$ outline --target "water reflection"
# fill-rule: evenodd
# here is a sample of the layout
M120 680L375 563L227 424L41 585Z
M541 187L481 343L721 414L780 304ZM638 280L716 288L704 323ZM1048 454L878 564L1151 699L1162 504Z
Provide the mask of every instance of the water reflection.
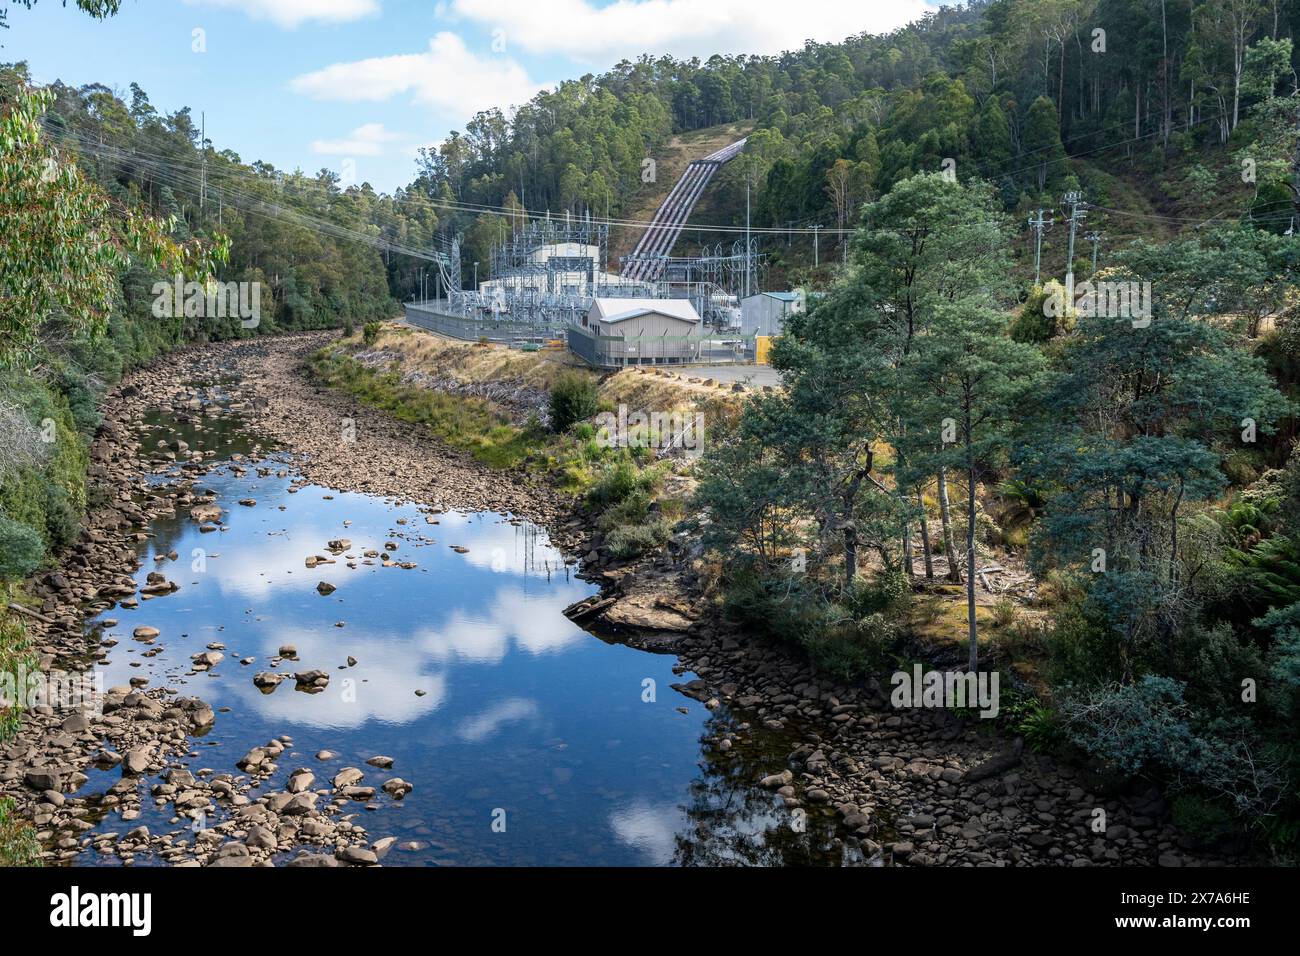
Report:
M721 710L710 718L704 737L713 740L725 738L735 741L736 747L724 755L715 753L705 763L706 771L690 783L684 825L675 830L671 862L676 865L701 866L858 865L864 861L856 846L838 840L833 817L824 808L786 807L770 793L753 786L762 767L771 767L770 755L779 745L780 737L754 736L739 731L737 715Z
M493 705L480 714L462 722L456 734L460 739L470 743L480 744L490 739L509 723L527 720L534 720L540 715L540 707L536 701L522 698L512 698Z
M596 590L573 575L542 529L503 515L444 512L390 500L295 484L285 463L270 458L237 470L222 467L195 481L195 493L210 490L224 510L221 530L204 534L185 512L153 522L137 581L156 569L181 586L174 594L108 613L118 620L105 678L109 687L138 677L180 685L222 710L190 766L229 772L246 749L285 734L294 741L265 790L280 789L294 767L309 766L322 778L344 765L366 767L368 785L398 774L416 787L403 802L378 794L364 823L375 837L392 834L411 849L391 854L386 864L652 864L829 862L837 851L827 821L813 816L806 834L791 834L780 798L752 786L760 776L782 766L791 743L754 728L738 731L739 716L670 693L673 660L597 639L565 619L561 609ZM316 694L298 693L291 678L266 694L252 683L258 671L290 673L314 669L330 674L329 687ZM191 447L256 450L259 444L226 419L214 430L186 430ZM226 655L211 671L193 672L190 657L213 645ZM140 823L166 830L169 811L146 803ZM132 630L146 623L162 631L153 645L132 641ZM391 775L365 766L376 753L394 757ZM145 447L175 436L160 417ZM708 743L723 733L735 737L737 748L724 754ZM665 689L654 703L641 699L646 677ZM339 754L338 762L321 766L312 755L325 748ZM386 553L414 568L387 566L366 552ZM110 813L95 829L120 830L122 821ZM505 833L491 827L498 810L509 820ZM276 661L283 646L294 645L296 660ZM330 553L326 543L345 537L351 545ZM316 554L333 560L309 569L306 558ZM322 596L320 581L336 588Z

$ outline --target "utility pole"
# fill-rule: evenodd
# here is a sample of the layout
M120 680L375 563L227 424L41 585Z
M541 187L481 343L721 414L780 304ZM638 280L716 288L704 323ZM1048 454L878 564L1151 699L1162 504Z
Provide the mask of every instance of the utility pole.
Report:
M1070 191L1064 198L1064 203L1070 207L1069 225L1070 225L1066 279L1066 303L1073 303L1074 277L1073 268L1075 239L1077 227L1086 215L1086 204L1082 201L1080 191Z
M745 262L744 296L748 297L751 291L750 284L750 250L751 210L751 187L749 166L747 163L746 168L746 221L745 244L746 255Z
M1293 154L1293 182L1289 184L1292 195L1292 202L1293 212L1290 226L1285 234L1292 237L1295 233L1297 228L1297 219L1300 215L1300 145L1297 146ZM1300 118L1297 118L1297 125L1300 126Z
M1041 258L1042 244L1044 232L1054 224L1054 218L1045 220L1043 216L1044 210L1040 207L1037 211L1036 216L1030 216L1027 223L1036 232L1035 249L1035 286L1039 286L1041 282Z
M819 231L824 227L820 224L816 224L811 227L814 233L814 266L816 269L819 265Z
M1095 275L1097 268L1098 250L1100 241L1104 238L1103 234L1095 230L1086 234L1084 238L1092 243L1092 275Z

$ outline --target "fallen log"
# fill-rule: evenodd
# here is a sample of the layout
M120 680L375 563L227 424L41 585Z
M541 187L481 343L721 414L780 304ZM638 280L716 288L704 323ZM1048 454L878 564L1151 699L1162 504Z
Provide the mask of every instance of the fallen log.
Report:
M610 597L596 600L585 599L565 608L562 613L571 620L578 620L593 616L614 604L618 598Z
M57 623L55 620L19 604L10 602L7 606L9 610L22 614L48 625L53 625Z

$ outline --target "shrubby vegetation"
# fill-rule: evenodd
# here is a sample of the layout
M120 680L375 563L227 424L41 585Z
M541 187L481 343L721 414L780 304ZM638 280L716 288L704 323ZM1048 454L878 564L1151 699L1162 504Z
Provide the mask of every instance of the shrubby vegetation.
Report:
M32 867L41 865L40 846L31 827L16 814L16 805L11 797L0 798L0 861L6 866L19 866Z
M59 83L33 91L25 64L0 65L0 116L7 144L0 158L0 207L11 211L0 239L0 369L0 542L4 543L0 580L18 578L76 538L89 494L85 477L88 441L99 424L97 399L126 372L188 342L339 325L386 316L394 307L394 290L414 278L412 260L394 255L385 260L373 245L323 234L316 221L401 242L427 241L438 219L427 207L412 207L361 186L343 190L332 175L283 174L265 163L243 164L238 156L201 141L188 110L160 116L137 86L126 103L98 84L74 89ZM179 275L187 281L259 281L265 289L257 328L242 328L238 317L154 316L154 284ZM259 205L273 202L287 211L282 217L258 214ZM205 163L204 181L191 173Z
M574 371L561 376L552 384L550 392L550 422L553 430L561 433L566 431L577 422L592 418L598 411L599 400L597 380L592 375Z
M710 511L709 544L725 558L724 610L756 633L799 642L817 664L837 673L867 672L908 651L919 615L908 595L944 589L930 555L945 556L950 577L964 584L969 668L1039 659L1038 701L1027 698L1003 716L1041 748L1070 748L1122 773L1158 777L1207 820L1218 814L1260 827L1278 842L1294 839L1300 771L1292 737L1300 661L1300 454L1293 454L1295 359L1278 355L1275 339L1291 335L1297 262L1272 234L1243 224L1163 243L1139 241L1120 251L1104 274L1110 281L1151 283L1150 317L1071 312L1060 322L1039 324L1008 283L997 198L988 187L924 174L902 182L865 209L853 260L824 299L789 323L773 354L787 389L749 402L735 427L719 433L701 466L700 501ZM1042 585L1038 634L1019 636L1016 606L1005 601L977 609L975 568L995 563L1010 540L1005 526L1021 529L1016 540ZM862 604L864 590L904 581L900 600Z
M321 173L284 173L202 142L188 109L161 116L137 86L126 102L98 84L31 94L23 65L0 68L0 207L25 211L1 234L0 358L7 429L23 441L6 441L0 504L1 577L17 577L73 536L86 499L85 452L101 391L128 369L189 341L254 334L235 321L151 317L152 283L179 270L268 285L260 332L370 323L419 286L416 260L379 251L463 233L465 262L478 261L533 208L617 216L642 192L641 165L675 134L733 122L751 130L745 154L719 175L716 214L740 222L748 184L757 225L862 224L849 246L820 249L829 291L789 323L772 356L786 389L754 396L736 422L711 423L709 452L698 468L707 546L724 555L723 610L754 633L797 642L819 666L846 679L900 659L938 595L959 596L967 666L1027 664L1034 673L1005 715L1039 749L1068 748L1121 772L1162 778L1176 790L1175 813L1207 833L1244 819L1284 847L1300 837L1294 722L1300 689L1300 456L1294 453L1300 357L1293 191L1298 152L1295 79L1300 5L1208 2L1162 6L1159 18L1140 0L990 0L941 9L894 33L805 46L777 57L643 58L541 93L510 117L489 109L423 156L415 182L391 198ZM598 407L588 384L567 381L554 392L552 431L510 423L485 404L439 396L327 350L315 363L319 377L495 466L544 469L595 507L611 553L627 558L663 545L677 518L653 494L663 474L645 452L601 447L588 420ZM1031 260L1010 243L1026 212L1078 187L1097 204L1130 202L1095 279L1151 286L1150 323L1071 308L1047 315L1060 263L1031 288ZM1028 559L1039 583L1032 628L1014 605L979 606L972 570L1010 550ZM778 269L806 274L812 250L801 242L767 249ZM0 653L23 654L20 630L9 628ZM96 16L113 13L116 2L77 1ZM1093 25L1105 28L1106 55L1095 55ZM1080 242L1071 270L1092 276ZM12 844L0 805L0 853Z

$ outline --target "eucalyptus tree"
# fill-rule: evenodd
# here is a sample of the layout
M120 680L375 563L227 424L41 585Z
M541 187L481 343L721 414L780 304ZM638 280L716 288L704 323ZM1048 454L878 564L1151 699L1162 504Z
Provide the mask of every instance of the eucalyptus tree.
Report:
M1197 252L1177 243L1165 247L1160 273L1150 264L1151 308L1149 316L1115 314L1113 309L1082 310L1074 334L1062 340L1028 440L1019 453L1025 473L1048 488L1048 503L1035 548L1037 562L1093 573L1089 601L1120 637L1125 669L1131 668L1130 655L1155 640L1169 657L1174 634L1194 610L1193 572L1183 575L1180 548L1180 524L1191 506L1218 498L1227 486L1222 466L1224 454L1268 433L1290 405L1275 389L1264 364L1222 317L1201 316L1186 307L1190 289L1179 277L1189 275ZM1120 271L1122 281L1136 273Z
M892 424L885 437L896 452L895 471L900 487L918 495L920 479L910 460L927 457L935 448L932 435L911 436L908 429L909 411L916 394L898 372L935 322L940 309L993 306L1008 299L1010 268L1007 225L991 187L982 181L955 182L940 174L923 174L900 182L886 195L866 208L845 293L860 303L862 332L857 339L859 351L876 362L882 357L893 378L870 383L891 406ZM948 511L947 466L940 457L935 468L943 534L951 579L960 580ZM910 530L904 529L904 564L912 572Z
M912 398L906 409L909 436L927 436L930 449L926 462L960 472L965 478L965 556L969 669L978 667L978 628L976 608L978 488L986 474L1001 464L1009 451L1024 409L1029 406L1041 381L1043 358L1037 347L1009 339L1004 312L987 304L960 302L941 305L900 368L899 381Z
M135 256L154 264L178 269L191 264L207 267L206 248L197 242L178 244L170 236L175 220L160 220L131 211L115 216L109 197L88 180L80 168L51 147L42 134L41 118L54 100L49 90L30 90L20 83L0 97L0 207L6 224L0 236L0 364L26 364L38 346L43 325L57 315L75 334L93 336L105 331L117 288L118 272ZM215 251L224 256L224 244Z

